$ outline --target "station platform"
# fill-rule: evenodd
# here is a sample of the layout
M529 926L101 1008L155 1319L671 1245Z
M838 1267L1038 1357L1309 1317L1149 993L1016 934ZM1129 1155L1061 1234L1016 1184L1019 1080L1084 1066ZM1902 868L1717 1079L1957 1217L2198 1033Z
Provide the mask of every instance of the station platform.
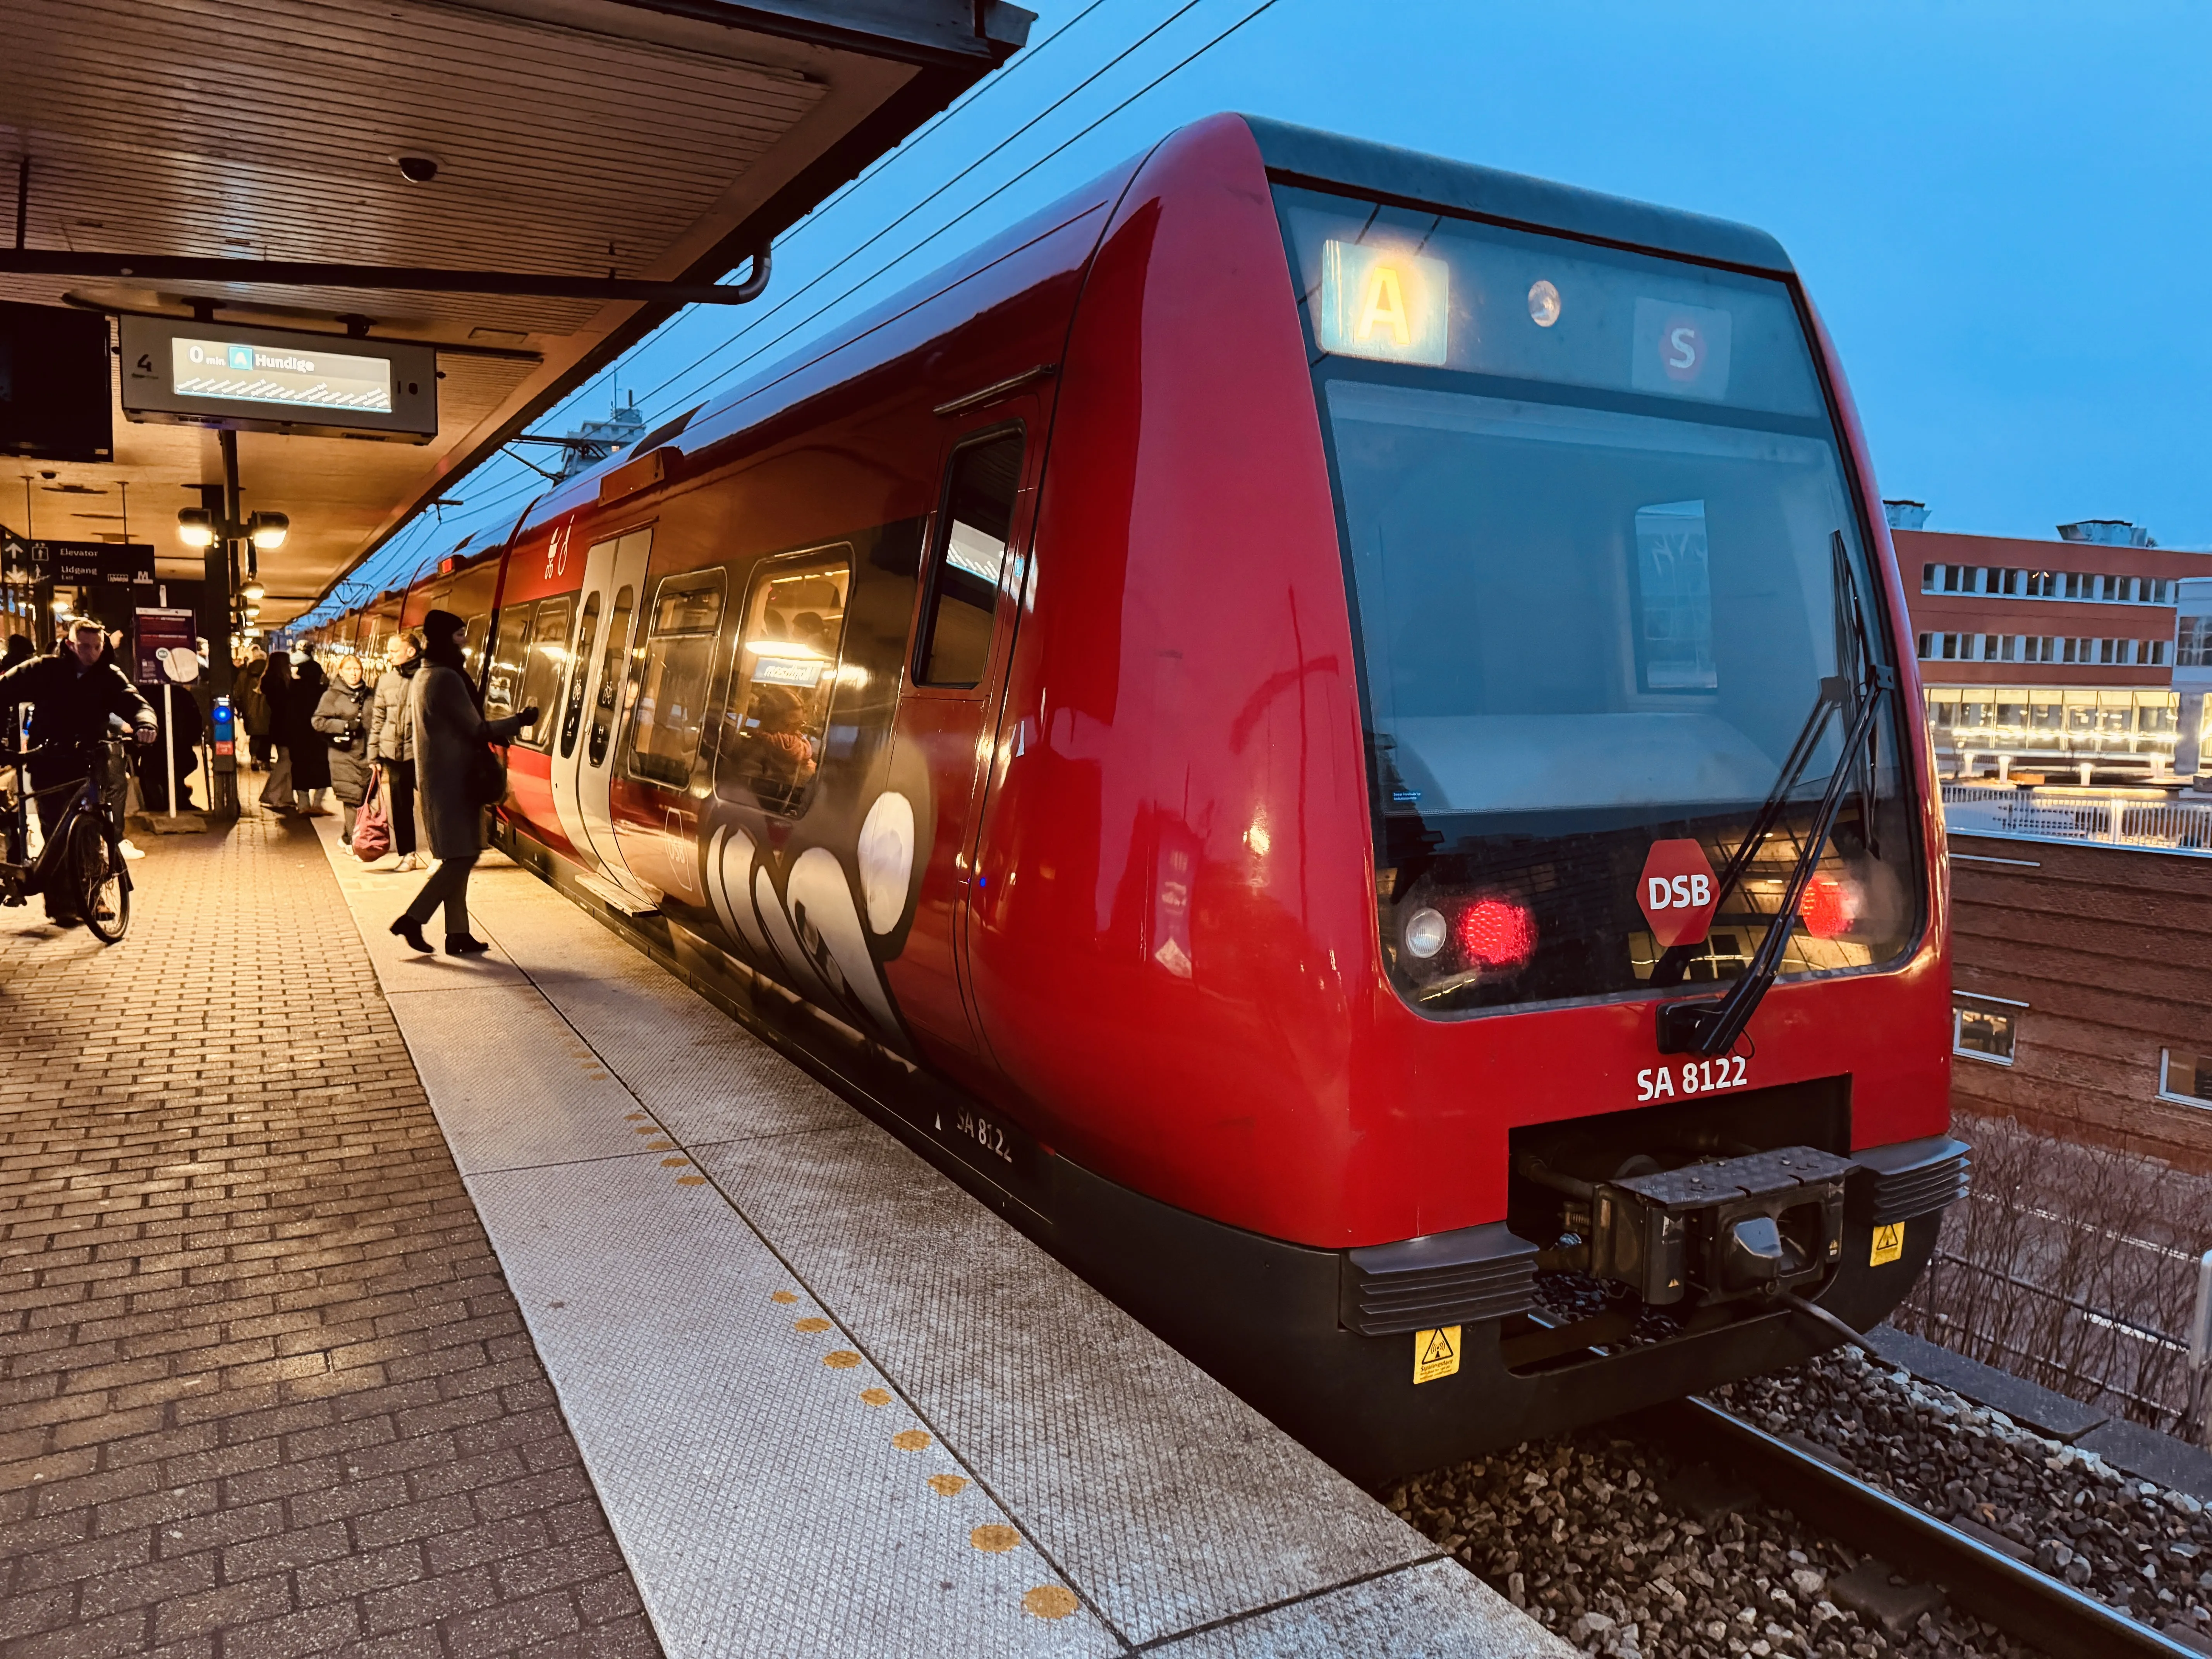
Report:
M145 1077L103 1036L97 1088L123 1144L167 1145L240 1103L238 1068L264 1067L326 1118L260 1143L254 1179L325 1182L315 1205L351 1204L361 1249L407 1257L481 1241L482 1364L507 1367L519 1409L544 1411L538 1457L571 1484L550 1494L598 1573L547 1585L494 1560L485 1581L512 1600L425 1620L454 1656L536 1643L681 1655L844 1655L1535 1656L1571 1651L842 1100L529 872L490 858L471 886L485 958L416 957L386 931L419 879L361 866L326 820L167 840L140 866L138 929L117 950L25 924L0 943L9 1057L0 1327L0 1655L41 1639L14 1611L46 1580L68 1587L70 1626L45 1626L58 1656L99 1601L89 1552L129 1527L52 1505L44 1479L96 1482L137 1464L55 1403L87 1392L62 1383L121 1363L99 1320L53 1314L90 1296L71 1275L100 1261L63 1229L110 1225L109 1206L170 1209L159 1181L194 1188L198 1150L99 1189L85 1185L70 1035L71 976L88 970L163 1003L163 1030L188 1033L197 1016L225 1055ZM432 1582L436 1529L394 1540L348 1522L341 1561L401 1547L384 1569ZM274 1389L260 1409L308 1408L301 1435L365 1419L249 1377L244 1351L207 1388ZM416 1510L459 1445L441 1441L381 1497ZM258 1621L315 1617L311 1569L289 1568ZM283 1221L255 1253L244 1237L219 1247L241 1272L287 1270ZM358 1114L414 1110L403 1168ZM308 1532L320 1493L295 1487L273 1537ZM468 1346L398 1332L399 1368ZM72 1427L93 1466L37 1475ZM375 1633L369 1589L343 1603L353 1640ZM185 1431L173 1391L138 1434ZM17 1124L47 1125L40 1164L18 1155ZM395 1417L376 1449L404 1464L412 1437ZM317 1650L229 1635L221 1654ZM242 1040L256 1006L295 1012ZM504 1632L455 1622L507 1605ZM157 1568L180 1541L152 1536L143 1554ZM465 1495L469 1530L501 1524ZM159 1504L166 1473L131 1501ZM323 1465L342 1492L361 1480Z

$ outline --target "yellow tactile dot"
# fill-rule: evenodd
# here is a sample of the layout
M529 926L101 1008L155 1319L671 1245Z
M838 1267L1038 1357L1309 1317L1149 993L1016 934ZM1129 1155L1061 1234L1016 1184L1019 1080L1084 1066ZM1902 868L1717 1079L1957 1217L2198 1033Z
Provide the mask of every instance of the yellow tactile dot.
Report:
M823 1363L826 1365L836 1369L849 1369L858 1366L861 1362L861 1358L857 1352L848 1350L837 1350L825 1355Z
M646 1121L648 1115L642 1112L635 1112L626 1115L626 1121L634 1122Z
M927 1432L918 1430L908 1430L898 1432L891 1437L894 1447L905 1451L915 1451L926 1449L933 1443L933 1437Z
M964 1478L949 1474L939 1474L930 1477L927 1485L939 1496L949 1497L953 1496L963 1491L969 1483Z
M650 1151L669 1151L674 1149L674 1142L665 1139L656 1139L646 1142L644 1149Z
M690 1160L683 1156L662 1159L662 1168L682 1168L689 1166Z
M795 1293L784 1290L780 1290L772 1293L770 1299L775 1304L787 1305L795 1304L799 1299Z
M662 1133L659 1127L648 1122L637 1126L633 1132L641 1135L654 1136Z
M994 1523L988 1523L974 1528L970 1534L971 1544L979 1550L989 1553L1004 1553L1018 1547L1021 1540L1018 1532L1011 1526Z
M1063 1585L1049 1584L1030 1589L1023 1596L1022 1604L1025 1611L1033 1615L1045 1620L1059 1620L1075 1611L1079 1603L1074 1594Z
M863 1403L873 1407L879 1407L891 1403L892 1396L889 1391L879 1388L872 1387L861 1391L860 1397Z
M677 1176L677 1184L690 1186L706 1184L707 1178L702 1176L692 1175Z
M794 1322L793 1328L800 1334L816 1334L829 1330L831 1327L830 1320L818 1317L805 1317Z

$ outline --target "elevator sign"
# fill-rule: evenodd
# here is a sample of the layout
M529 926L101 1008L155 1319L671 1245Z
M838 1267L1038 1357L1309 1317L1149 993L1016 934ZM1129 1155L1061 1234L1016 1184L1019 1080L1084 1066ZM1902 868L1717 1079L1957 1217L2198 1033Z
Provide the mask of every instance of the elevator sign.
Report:
M1718 903L1717 883L1711 862L1700 843L1692 839L1672 839L1653 843L1638 881L1638 899L1655 939L1662 948L1699 942L1705 938Z

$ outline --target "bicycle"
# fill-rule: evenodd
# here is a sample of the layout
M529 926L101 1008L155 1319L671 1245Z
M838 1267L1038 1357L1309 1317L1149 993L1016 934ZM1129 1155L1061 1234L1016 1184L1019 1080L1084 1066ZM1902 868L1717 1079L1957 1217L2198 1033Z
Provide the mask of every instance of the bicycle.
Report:
M27 762L54 750L54 746L0 756L15 771L14 809L6 823L5 859L0 860L0 906L21 907L33 894L74 893L87 928L106 945L121 941L130 924L131 881L121 845L119 814L111 810L106 781L124 769L125 743L111 737L97 744L100 757L85 778L36 792L27 787L22 769ZM28 858L28 814L32 800L38 795L57 793L64 788L76 791L34 860Z

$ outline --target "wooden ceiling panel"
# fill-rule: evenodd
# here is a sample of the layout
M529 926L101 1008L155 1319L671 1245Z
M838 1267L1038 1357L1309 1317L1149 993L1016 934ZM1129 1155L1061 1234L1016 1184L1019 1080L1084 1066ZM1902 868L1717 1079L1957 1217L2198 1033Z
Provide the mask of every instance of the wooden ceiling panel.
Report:
M227 259L320 261L599 277L711 281L1012 53L1029 16L1000 0L0 0L0 186L28 156L28 249ZM267 575L272 593L319 592L387 538L465 470L667 314L636 302L264 285L222 279L166 284L0 274L0 298L183 314L190 301L215 301L222 320L334 331L339 317L368 317L374 336L456 345L490 339L533 354L513 360L441 353L440 433L427 447L245 434L240 449L248 501L291 512L295 534ZM115 465L53 469L60 480L130 486L133 526L167 526L188 483L211 480L212 435L192 428L129 425L118 419ZM396 165L402 154L434 158L436 179L410 184ZM12 230L12 192L0 188L0 246ZM23 516L0 488L0 522Z

